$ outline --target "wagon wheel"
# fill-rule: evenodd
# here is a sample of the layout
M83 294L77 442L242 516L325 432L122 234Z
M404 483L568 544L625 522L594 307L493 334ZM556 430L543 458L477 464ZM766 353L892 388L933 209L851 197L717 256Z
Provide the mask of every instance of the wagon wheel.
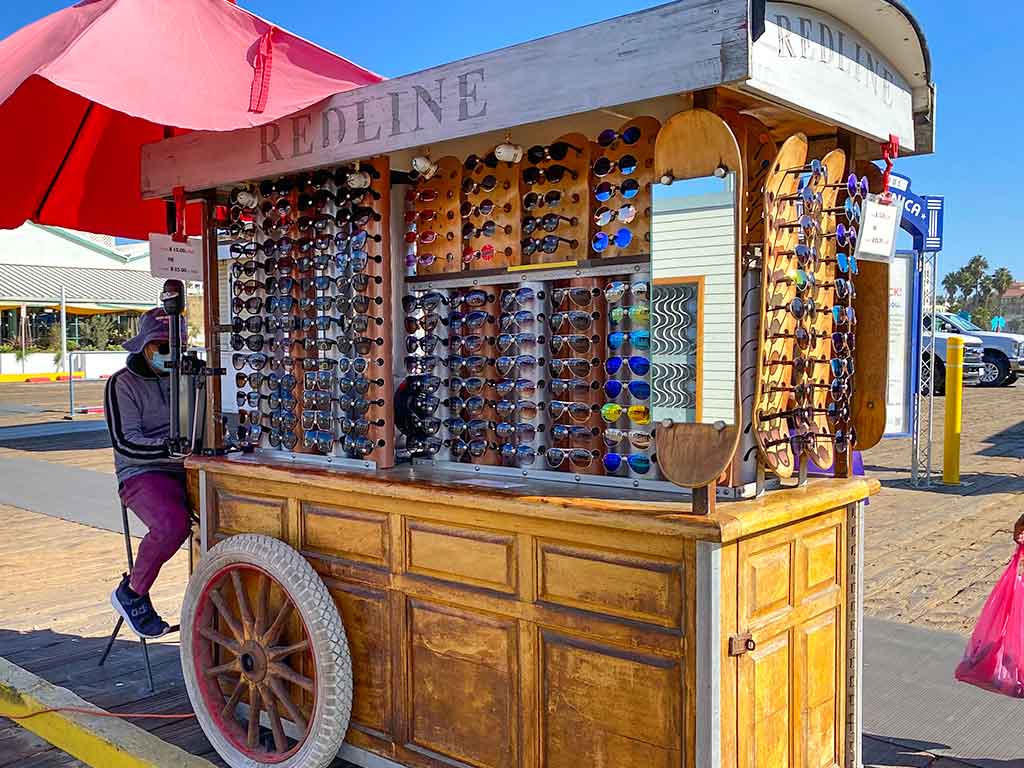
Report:
M248 534L232 537L217 544L204 557L189 582L181 616L181 659L187 690L200 725L213 747L231 767L323 768L334 760L347 730L351 708L352 681L350 655L340 616L326 586L306 560L288 545L268 537Z

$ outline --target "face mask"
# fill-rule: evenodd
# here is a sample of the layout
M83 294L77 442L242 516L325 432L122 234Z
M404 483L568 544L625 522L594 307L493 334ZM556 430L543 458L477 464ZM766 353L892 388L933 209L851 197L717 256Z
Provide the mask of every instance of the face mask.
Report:
M159 374L166 374L170 372L169 363L173 360L170 354L165 355L158 352L152 354L150 362L152 369Z

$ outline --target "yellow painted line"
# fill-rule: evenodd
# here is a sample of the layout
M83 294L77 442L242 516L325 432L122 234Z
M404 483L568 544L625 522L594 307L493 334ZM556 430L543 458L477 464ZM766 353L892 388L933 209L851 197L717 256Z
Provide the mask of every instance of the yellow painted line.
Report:
M126 720L94 716L83 713L53 712L15 722L61 750L95 768L210 768L213 764L163 740ZM98 708L66 689L56 686L0 657L0 716L21 716L47 709L61 707L83 707L101 712Z
M572 260L570 261L519 265L507 267L507 272L519 272L526 271L545 270L561 268L569 268L578 266L578 260Z
M20 373L18 374L0 374L0 383L23 383L30 379L40 379L45 378L55 382L60 377L64 377L66 382L66 374L60 373ZM78 373L74 374L74 379L84 379L84 373Z

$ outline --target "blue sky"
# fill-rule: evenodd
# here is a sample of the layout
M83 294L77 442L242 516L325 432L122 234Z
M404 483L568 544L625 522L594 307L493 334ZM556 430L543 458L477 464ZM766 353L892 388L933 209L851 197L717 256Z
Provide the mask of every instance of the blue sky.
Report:
M1024 118L1020 82L1024 4L1016 0L991 0L982 11L972 12L969 5L948 0L904 0L922 24L930 44L938 93L937 154L898 161L897 169L911 176L917 193L946 195L945 247L940 264L942 273L957 268L978 252L985 255L993 266L1008 266L1018 279L1024 280L1024 258L1010 229L1022 217L1016 206L1024 204L1020 190L1024 159L1021 141L1015 137ZM356 10L348 12L339 0L239 0L244 7L384 75L394 76L660 4L635 0L561 0L507 7L478 0L446 0L442 3L426 3L421 0L387 0L371 4L351 4ZM8 0L0 5L0 36L69 4L68 0ZM385 26L391 29L387 39L380 36Z

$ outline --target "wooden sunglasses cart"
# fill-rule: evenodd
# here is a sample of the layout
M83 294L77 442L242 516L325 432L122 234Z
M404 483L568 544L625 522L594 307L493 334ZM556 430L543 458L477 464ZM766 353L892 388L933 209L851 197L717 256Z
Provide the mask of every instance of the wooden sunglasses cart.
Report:
M171 138L143 150L144 194L205 201L205 308L209 364L229 369L221 388L211 387L208 433L252 443L251 452L189 459L189 479L202 522L198 556L182 614L182 660L191 702L211 743L232 766L325 766L338 754L362 766L852 766L859 765L862 506L878 483L851 474L849 434L865 449L878 441L885 421L887 266L863 260L852 278L847 255L864 192L881 193L880 147L895 135L904 152L931 152L934 111L928 52L916 21L893 0L772 2L685 0L348 92L291 117L252 130ZM811 460L829 470L807 479Z

